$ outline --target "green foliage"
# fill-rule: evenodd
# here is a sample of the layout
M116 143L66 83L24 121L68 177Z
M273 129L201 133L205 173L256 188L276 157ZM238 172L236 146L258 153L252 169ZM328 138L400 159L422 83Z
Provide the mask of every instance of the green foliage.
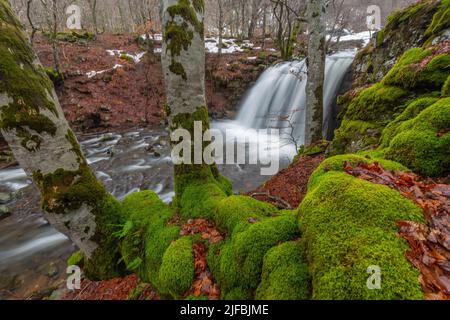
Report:
M304 246L302 242L298 241L285 243L273 248L265 255L262 272L262 280L257 290L256 295L256 300L308 300L310 293L310 281Z
M171 244L165 253L163 259L159 275L160 287L162 294L170 294L175 299L180 298L182 294L188 290L191 287L194 276L194 259L192 251L192 241L190 237L183 237Z
M387 75L383 81L384 84L389 85L399 86L409 90L416 89L440 90L450 74L450 54L439 54L434 56L434 49L413 48L404 53L404 54ZM422 67L421 63L425 58L432 59L423 66Z
M422 111L418 116L401 124L393 135L386 152L386 158L397 161L407 166L414 171L426 176L443 176L450 173L450 133L444 131L450 127L450 98L445 98L439 100L431 106ZM441 130L444 130L441 135Z
M309 192L299 209L300 217L300 225L307 248L309 267L313 281L313 299L423 299L423 294L418 280L419 272L407 260L404 254L409 248L406 242L397 235L397 222L403 220L424 222L422 211L409 200L403 197L397 192L385 186L375 184L332 169L342 170L344 160L352 162L359 160L357 156L330 158L312 177L309 186ZM368 277L367 268L372 265L379 266L382 271L382 290L369 290L366 285Z

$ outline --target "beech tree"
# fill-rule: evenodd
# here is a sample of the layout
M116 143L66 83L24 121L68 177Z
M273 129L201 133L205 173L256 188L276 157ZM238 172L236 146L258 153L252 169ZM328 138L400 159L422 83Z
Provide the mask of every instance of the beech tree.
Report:
M20 165L33 180L41 192L43 209L47 220L57 229L67 236L76 244L83 254L85 271L90 278L97 279L115 276L121 271L118 262L120 257L116 241L113 235L115 226L122 222L120 204L109 194L88 165L75 136L64 116L54 89L53 85L32 49L21 25L13 13L7 0L0 0L0 130Z
M209 129L209 121L205 95L205 60L204 27L204 2L200 0L162 0L163 34L162 62L165 78L167 102L166 110L170 121L170 128L172 132L178 129L187 129L194 138L194 126L196 121L201 122L203 132ZM187 164L175 165L175 191L176 195L175 204L179 205L186 190L190 185L198 183L213 183L225 190L231 189L228 181L220 175L216 165L205 164L202 159L202 164ZM203 154L203 150L196 150L191 140L192 148L191 156Z
M306 110L305 135L305 145L308 146L323 139L323 115L324 85L326 53L326 39L325 34L326 28L324 19L326 11L326 0L308 0L308 7L307 15L309 32L308 53L307 61L308 69L308 77L306 89L306 97L307 101Z

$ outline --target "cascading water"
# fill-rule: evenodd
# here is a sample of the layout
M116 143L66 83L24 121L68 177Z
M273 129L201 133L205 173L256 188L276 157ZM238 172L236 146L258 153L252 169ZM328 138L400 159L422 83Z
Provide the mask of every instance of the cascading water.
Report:
M285 128L287 124L282 118L290 117L294 128L294 137L300 144L304 144L305 117L307 69L305 60L291 62L281 63L266 70L244 99L237 117L236 123L243 127L259 129L272 128ZM324 133L329 132L329 126L332 122L332 108L344 77L353 61L355 53L352 50L347 52L341 52L327 57L326 64L324 91Z

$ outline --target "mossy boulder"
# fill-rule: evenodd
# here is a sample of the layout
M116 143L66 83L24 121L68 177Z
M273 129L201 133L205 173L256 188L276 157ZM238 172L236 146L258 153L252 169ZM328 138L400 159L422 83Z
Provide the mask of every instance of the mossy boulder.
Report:
M58 32L56 36L56 39L60 41L73 43L78 42L84 42L91 41L95 39L95 35L91 32L90 32L83 30L74 30L70 31ZM48 32L47 34L45 35L50 36Z
M304 245L301 241L290 241L282 244L269 250L264 259L262 273L262 280L257 290L256 295L256 300L305 300L309 299L310 291L310 279Z
M384 140L386 145L389 143L385 154L386 158L400 162L414 171L425 176L444 176L450 173L450 132L447 131L450 127L450 98L445 98L439 100L421 112L415 117L402 123L395 127L395 130L390 129L385 134ZM417 106L417 102L411 107L414 108Z
M175 299L179 299L183 293L187 291L191 287L194 276L194 259L192 251L192 239L189 237L183 237L171 244L164 254L161 267L159 274L159 280L161 293L165 294L169 294Z
M406 102L410 95L408 91L400 87L392 86L387 86L380 83L374 85L359 92L353 99L349 101L342 112L343 119L341 125L335 132L335 137L332 144L332 153L335 154L356 152L377 144L383 129L395 115L401 112L405 107L404 102Z
M440 5L440 1L422 0L408 7L393 13L388 19L386 26L381 30L377 34L372 40L369 45L358 53L352 66L354 82L355 87L363 86L381 81L393 66L401 55L410 48L421 47L426 43L428 39L438 37L442 30L426 34L435 17L439 10Z
M280 243L292 240L300 236L296 215L291 212L286 212L277 217L264 218L261 222L242 224L238 224L235 228L231 237L227 242L211 247L208 258L208 262L218 283L220 284L222 292L222 298L227 299L236 299L243 300L253 298L260 283L264 257L269 250Z
M450 75L450 54L446 53L440 54L435 54L440 49L437 47L432 47L427 49L419 48L414 48L409 50L401 57L396 65L392 68L383 81L384 85L398 86L410 90L434 90L439 91L442 87L447 79Z
M398 236L397 222L403 220L424 222L422 211L413 203L388 187L371 183L342 172L344 161L352 162L362 158L357 156L331 158L325 161L311 178L309 185L309 192L299 208L299 221L306 247L313 288L313 299L422 299L423 295L419 280L419 271L412 266L404 256L409 247L407 242ZM372 266L378 266L382 273L381 290L370 290L366 283L370 275L367 270Z

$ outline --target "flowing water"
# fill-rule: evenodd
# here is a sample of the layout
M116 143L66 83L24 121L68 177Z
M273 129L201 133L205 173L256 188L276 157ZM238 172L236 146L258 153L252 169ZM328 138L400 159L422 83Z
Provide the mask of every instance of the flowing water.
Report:
M65 266L64 261L75 248L67 238L55 230L44 220L39 208L39 193L20 167L0 170L0 192L15 193L17 198L8 204L14 214L0 221L0 299L14 297L9 290L24 287L23 292L33 292L34 288L55 284L56 280L64 279ZM169 203L173 197L173 166L171 161L168 134L164 129L149 130L142 129L131 132L99 134L80 137L81 144L90 165L95 171L98 178L115 197L121 200L131 193L141 190L153 189L165 202ZM295 136L301 142L303 138L306 73L304 60L279 64L266 70L243 101L237 120L215 122L212 126L222 131L231 130L235 136L246 136L251 141L261 136L247 135L249 128L261 129L284 126L273 115L293 114L295 125ZM327 57L325 92L325 131L330 123L331 109L343 78L353 59L353 53L341 53ZM260 175L261 165L234 165L219 165L220 172L232 180L235 192L253 190L271 177ZM296 151L292 145L285 145L281 140L271 137L269 149L276 149L280 154L280 169L286 168ZM273 124L274 118L278 123Z
M236 122L244 127L249 127L258 129L274 127L277 128L285 128L290 125L286 122L286 117L290 118L295 128L293 135L300 145L304 144L305 115L307 72L306 64L305 60L282 63L270 68L264 72L255 85L249 92L241 105ZM355 51L338 52L327 57L326 64L324 91L324 134L326 135L330 130L329 126L333 123L332 119L333 115L332 108L341 84L354 58Z

